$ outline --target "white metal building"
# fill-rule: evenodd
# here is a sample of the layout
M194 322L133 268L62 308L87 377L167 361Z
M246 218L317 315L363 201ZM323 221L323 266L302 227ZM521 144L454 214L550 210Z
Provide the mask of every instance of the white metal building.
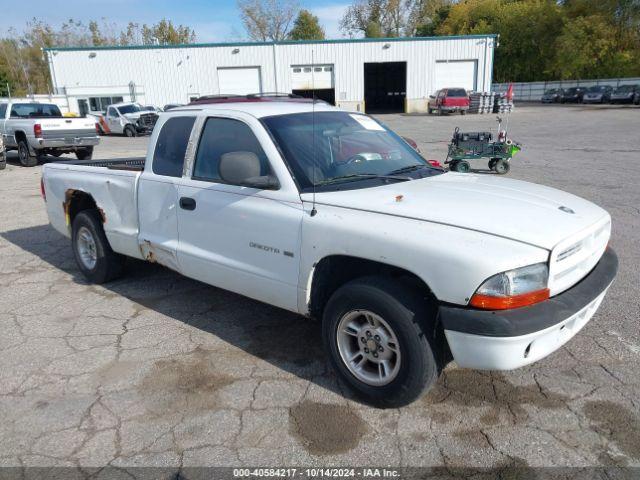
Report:
M494 51L497 42L495 35L471 35L467 36L376 39L351 39L293 42L202 44L174 46L151 46L56 48L46 50L55 94L67 95L70 110L78 112L103 111L106 103L123 99L161 106L170 103L186 103L194 97L210 94L237 94L265 92L291 92L307 96L312 93L345 109L372 112L426 112L428 97L441 87L463 87L469 90L487 91L491 88Z

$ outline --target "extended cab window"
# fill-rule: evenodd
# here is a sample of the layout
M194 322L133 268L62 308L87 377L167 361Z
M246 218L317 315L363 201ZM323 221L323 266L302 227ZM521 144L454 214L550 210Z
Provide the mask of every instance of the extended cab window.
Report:
M177 177L182 177L183 165L188 143L195 119L195 117L174 117L166 121L159 134L154 151L153 162L153 172L158 175Z
M270 171L268 160L259 142L248 125L238 120L223 118L209 118L206 123L201 136L196 156L193 174L193 178L203 180L218 182L222 181L220 173L220 162L223 157L237 161L239 168L251 157L259 159L260 171L250 171L249 177L268 175Z

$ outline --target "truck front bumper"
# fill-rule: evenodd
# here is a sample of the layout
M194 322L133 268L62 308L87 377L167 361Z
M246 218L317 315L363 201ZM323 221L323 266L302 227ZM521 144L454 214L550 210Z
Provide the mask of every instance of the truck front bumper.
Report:
M98 135L90 137L81 137L59 138L38 138L33 145L34 148L39 149L47 148L66 149L70 151L74 150L75 148L99 145L99 137Z
M457 364L462 367L485 370L508 370L518 368L535 362L555 351L572 338L592 318L602 301L617 272L618 260L614 251L609 248L592 271L576 285L562 293L545 301L531 306L508 310L490 311L451 306L441 306L439 310L440 317L451 352Z

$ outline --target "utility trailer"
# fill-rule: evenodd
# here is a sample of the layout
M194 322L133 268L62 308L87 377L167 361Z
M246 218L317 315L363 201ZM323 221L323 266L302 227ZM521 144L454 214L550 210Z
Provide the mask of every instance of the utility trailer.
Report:
M499 174L505 174L509 172L510 168L510 160L515 154L521 150L520 145L507 138L503 131L500 131L498 141L493 141L492 132L460 132L456 126L451 143L449 145L447 157L444 163L449 165L450 170L464 173L469 172L471 168L469 160L489 159L488 164L489 169Z

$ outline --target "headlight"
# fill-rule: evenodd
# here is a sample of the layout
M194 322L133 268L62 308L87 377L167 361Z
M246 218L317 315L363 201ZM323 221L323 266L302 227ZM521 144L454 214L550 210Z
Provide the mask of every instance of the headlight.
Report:
M547 287L548 277L548 267L546 263L540 263L507 271L493 276L486 280L477 290L469 302L470 305L477 308L493 310L516 308L533 304L549 298L549 291Z

